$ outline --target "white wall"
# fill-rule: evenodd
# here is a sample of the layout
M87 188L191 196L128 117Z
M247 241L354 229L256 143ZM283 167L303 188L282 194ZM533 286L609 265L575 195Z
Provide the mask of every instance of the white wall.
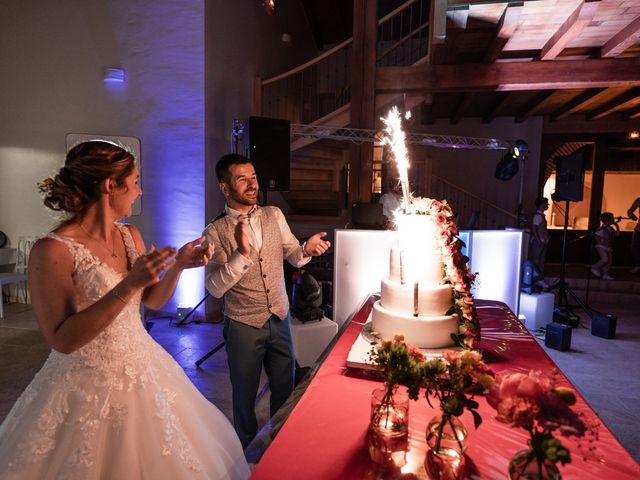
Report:
M133 136L140 138L142 151L143 215L129 219L140 228L148 244L180 244L199 235L204 223L204 2L181 0L63 0L52 2L22 0L18 2L3 2L0 18L0 106L0 226L15 247L20 236L45 234L56 222L43 206L34 184L54 171L63 164L67 132ZM196 298L202 293L202 272L194 271L182 278L179 295ZM102 77L104 67L125 68L128 80L122 85L104 85Z

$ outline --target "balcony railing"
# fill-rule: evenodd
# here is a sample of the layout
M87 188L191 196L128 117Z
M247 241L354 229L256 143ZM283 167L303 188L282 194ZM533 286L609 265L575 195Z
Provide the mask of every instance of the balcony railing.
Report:
M431 186L429 196L438 199L446 199L451 206L458 219L458 226L462 229L502 229L506 227L515 227L517 223L517 216L514 212L510 212L491 202L460 187L437 175L432 175Z
M269 79L261 80L261 116L285 119L297 124L311 124L350 103L351 79L352 40L350 38L318 56L312 60L289 71ZM377 66L401 66L412 65L426 56L428 48L428 38L429 0L409 0L393 11L379 19L377 37Z

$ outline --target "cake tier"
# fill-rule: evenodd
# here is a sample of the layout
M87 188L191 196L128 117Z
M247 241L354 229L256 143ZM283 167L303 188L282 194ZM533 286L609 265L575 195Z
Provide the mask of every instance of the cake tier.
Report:
M444 275L442 257L441 252L439 248L428 248L424 244L408 250L403 250L398 246L392 246L390 254L390 270L389 279L399 283L403 281L407 284L412 284L417 281L421 284L435 286L441 283Z
M383 278L381 285L381 303L384 308L391 311L413 315L415 313L414 284L404 284ZM452 305L452 290L449 284L430 286L418 284L418 314L422 316L435 315L437 316L444 315Z
M437 238L438 230L433 215L404 214L397 214L394 218L398 233L404 238L401 239L409 242L418 241L423 244L427 241Z
M384 338L392 339L395 334L402 334L407 342L417 347L426 349L447 347L453 345L451 334L458 334L457 317L445 315L437 316L416 316L391 311L383 307L380 301L373 304L372 318L373 330L377 332Z

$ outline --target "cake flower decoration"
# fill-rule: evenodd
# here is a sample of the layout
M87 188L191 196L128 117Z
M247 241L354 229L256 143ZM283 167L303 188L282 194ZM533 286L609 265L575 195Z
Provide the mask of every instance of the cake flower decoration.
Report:
M462 254L461 250L466 244L458 237L459 233L452 210L445 200L440 201L427 198L413 197L411 201L410 210L412 214L421 215L430 215L434 217L437 229L437 236L443 258L444 282L452 285L453 299L452 306L446 315L458 315L458 334L454 340L459 345L466 348L474 348L480 340L480 329L471 289L476 279L476 275L471 272L468 264L469 258Z

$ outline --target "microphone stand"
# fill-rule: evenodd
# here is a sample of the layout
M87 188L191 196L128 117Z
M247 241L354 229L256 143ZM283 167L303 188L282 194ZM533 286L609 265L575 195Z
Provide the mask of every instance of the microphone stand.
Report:
M597 311L590 307L588 302L590 289L591 271L591 266L593 258L593 252L594 232L589 231L584 234L576 238L569 242L569 244L575 243L587 237L590 237L587 265L587 275L586 280L585 299L584 303L585 307L597 313Z
M566 280L565 271L566 273L566 252L568 243L567 238L569 210L569 200L566 200L563 231L563 235L560 277L556 283L548 290L551 291L558 287L558 300L556 305L561 309L564 308L567 314L572 314L572 310L573 306L569 304L567 294L569 294L584 311L593 319L594 311L584 303L570 287ZM569 321L569 315L567 315L567 321Z
M235 118L233 122L232 135L232 145L233 153L238 153L238 142L242 140L242 138L244 131L244 124ZM201 364L225 346L225 342L224 340L217 345L202 357L195 362L196 367L200 367ZM210 295L208 292L205 296L198 304L183 320L183 321L187 319L189 315L195 311L199 305L203 303Z

